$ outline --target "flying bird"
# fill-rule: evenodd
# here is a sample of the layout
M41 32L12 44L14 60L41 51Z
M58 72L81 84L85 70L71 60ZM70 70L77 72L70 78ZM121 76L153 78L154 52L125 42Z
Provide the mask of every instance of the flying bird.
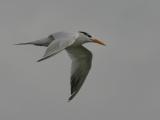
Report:
M30 42L24 43L20 43L15 45L28 45L30 44L38 46L43 46L47 47L47 49L43 57L36 62L38 62L42 61L51 57L64 50L66 50L68 54L72 61L71 74L71 78L70 82L71 86L71 95L68 100L70 100L69 101L73 99L79 91L85 80L88 74L91 67L92 61L92 53L82 45L85 43L94 42L92 43L97 43L102 45L106 45L105 43L93 36L87 33L82 31L79 31L75 33L63 32L57 32L52 34L45 38L38 40Z

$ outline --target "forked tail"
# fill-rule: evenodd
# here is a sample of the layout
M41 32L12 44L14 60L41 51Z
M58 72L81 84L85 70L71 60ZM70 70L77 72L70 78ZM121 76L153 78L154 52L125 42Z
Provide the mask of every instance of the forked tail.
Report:
M23 45L34 44L31 42L26 42L28 43L23 43L13 44L16 45Z

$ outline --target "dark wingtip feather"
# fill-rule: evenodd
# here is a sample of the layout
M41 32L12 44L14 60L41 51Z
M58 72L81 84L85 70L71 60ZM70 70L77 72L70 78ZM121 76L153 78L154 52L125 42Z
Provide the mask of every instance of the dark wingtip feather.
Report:
M79 91L75 91L68 99L68 103L69 102L75 97L78 92Z
M71 95L68 99L68 102L70 102L73 98L75 96Z
M50 58L48 57L52 57L50 56L52 55L48 56L45 57L45 56L42 58L36 61L39 62L40 62L44 60Z
M42 59L37 60L37 62L40 62L44 60L44 58L40 58Z

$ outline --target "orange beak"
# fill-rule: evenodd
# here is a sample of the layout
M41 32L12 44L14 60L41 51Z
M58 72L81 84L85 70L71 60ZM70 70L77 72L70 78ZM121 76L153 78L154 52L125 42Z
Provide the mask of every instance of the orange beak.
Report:
M100 44L105 46L107 43L105 43L98 39L94 37L91 38L92 42Z

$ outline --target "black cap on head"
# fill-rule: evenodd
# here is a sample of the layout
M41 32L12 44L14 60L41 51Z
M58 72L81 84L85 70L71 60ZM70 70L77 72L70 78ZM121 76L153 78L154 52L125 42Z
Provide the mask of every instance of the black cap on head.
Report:
M89 38L93 37L91 35L83 31L78 31L81 33L89 37Z

